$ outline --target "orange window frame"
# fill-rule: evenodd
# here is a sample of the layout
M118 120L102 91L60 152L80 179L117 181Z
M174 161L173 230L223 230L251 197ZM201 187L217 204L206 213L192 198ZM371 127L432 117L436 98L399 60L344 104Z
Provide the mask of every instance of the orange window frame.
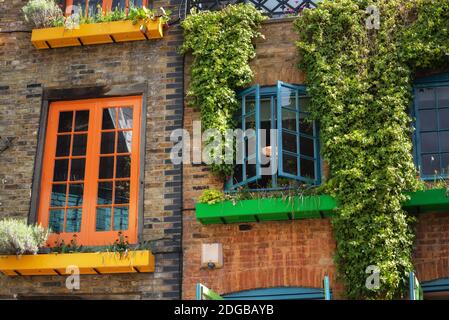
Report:
M112 10L112 1L114 0L103 0L102 3L102 11L104 12L108 12ZM73 4L73 0L66 0L66 5L65 12L67 16L71 14ZM126 0L125 7L125 12L128 13L129 7L129 0ZM88 13L88 4L89 0L85 0L86 6L86 12L84 13L87 17ZM142 5L146 7L147 7L148 3L148 0L142 0Z
M98 182L106 180L118 181L121 179L116 177L117 155L121 155L117 150L118 133L121 129L116 125L115 129L102 129L103 110L107 108L133 108L132 130L132 135L130 158L130 176L122 180L129 180L130 186L129 191L128 230L119 231L127 238L130 243L137 243L138 235L138 209L140 158L140 133L142 96L137 96L127 97L92 99L74 101L54 102L50 104L48 116L43 158L38 215L38 222L44 227L49 228L50 207L53 183L55 184L53 177L56 157L57 139L58 135L59 117L60 113L66 111L73 111L71 134L74 135L74 128L76 111L82 111L89 110L86 150L85 158L84 185L80 232L72 232L51 233L47 242L48 246L53 246L62 241L69 244L75 235L78 244L93 246L106 245L112 244L118 237L119 230L114 230L114 216L111 211L111 218L110 231L96 231L96 214L97 208L103 205L97 204L98 190ZM113 179L99 179L100 170L101 144L102 133L116 130L114 146L114 153L107 156L114 156ZM70 180L70 170L71 160L69 164L66 183L69 185L75 182ZM73 143L73 138L71 138L69 158L76 157L72 155ZM114 198L116 194L112 193L112 207L117 207ZM63 228L66 227L67 212L64 216ZM69 207L66 199L65 210ZM115 112L117 118L119 112ZM81 131L76 134L85 133Z

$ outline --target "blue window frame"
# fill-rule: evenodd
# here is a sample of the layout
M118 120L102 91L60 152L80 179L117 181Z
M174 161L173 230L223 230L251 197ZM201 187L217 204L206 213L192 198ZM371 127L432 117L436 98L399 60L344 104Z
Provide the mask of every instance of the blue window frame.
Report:
M415 125L414 144L415 162L419 169L422 180L430 180L438 178L445 178L449 177L449 74L441 74L434 76L428 77L417 80L414 87L414 107Z
M241 108L237 116L237 127L244 132L248 129L255 129L255 134L246 134L237 138L239 143L244 145L243 152L237 155L240 161L235 166L234 173L225 186L227 190L231 191L243 186L247 186L251 189L281 189L282 179L292 180L312 185L318 185L321 181L321 164L319 152L318 125L310 119L310 115L308 111L308 104L309 98L306 94L306 86L292 85L278 81L276 86L261 87L257 85L240 92L238 96L241 104ZM272 156L269 163L261 163L264 147L269 147ZM270 167L278 167L270 174L262 174L262 168ZM270 135L270 129L276 130L276 136ZM255 150L249 148L250 142L256 146ZM276 162L273 166L272 160ZM265 130L265 135L261 133Z

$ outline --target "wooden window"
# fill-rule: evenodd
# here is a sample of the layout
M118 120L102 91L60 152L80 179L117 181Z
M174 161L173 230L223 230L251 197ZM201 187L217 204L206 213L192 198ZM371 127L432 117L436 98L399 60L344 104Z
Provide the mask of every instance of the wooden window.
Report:
M67 16L73 13L73 6L79 7L82 14L88 16L92 16L96 15L98 6L103 12L107 12L118 8L127 12L131 6L137 7L148 6L148 0L65 0L65 12Z
M111 244L117 237L119 230L128 238L131 244L137 242L137 230L139 175L139 141L141 97L109 98L50 103L44 153L38 217L38 222L52 230L48 243L52 245L58 240L63 240L67 243L76 235L78 244L91 245L102 245Z

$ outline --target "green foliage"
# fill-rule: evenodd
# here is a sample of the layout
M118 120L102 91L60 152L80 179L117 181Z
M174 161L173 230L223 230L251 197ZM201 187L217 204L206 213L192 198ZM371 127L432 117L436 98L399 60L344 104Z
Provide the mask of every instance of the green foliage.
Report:
M320 121L321 155L328 161L331 175L325 187L329 193L338 199L340 207L332 223L337 244L335 259L340 277L344 282L349 298L388 299L401 297L406 289L407 272L412 270L411 254L413 243L412 218L400 206L406 199L403 192L416 190L419 185L412 157L411 120L408 114L411 101L412 66L432 66L436 61L447 60L449 13L448 0L431 1L421 0L411 3L405 0L324 0L316 10L306 10L294 23L301 40L297 44L302 59L299 67L306 72L313 117ZM380 289L369 289L365 286L367 275L365 270L370 264L380 267ZM380 9L381 24L379 30L366 29L367 9L370 4Z
M5 219L0 221L0 254L6 254L4 255L14 254L18 255L27 254L36 254L40 247L44 245L48 237L48 230L47 230L40 226L34 225L28 225L25 220Z
M50 252L53 253L66 253L85 252L89 252L89 250L85 248L81 245L78 245L77 240L77 236L74 234L70 243L66 244L64 240L60 240L56 241L54 246L50 248Z
M190 87L187 93L188 103L193 106L198 107L201 111L202 129L217 129L223 136L227 129L235 128L233 117L239 106L236 95L236 90L248 86L254 77L248 62L255 56L255 49L251 40L261 35L258 30L265 17L252 5L239 4L237 5L230 5L219 11L203 11L199 12L193 11L182 23L185 40L181 49L183 53L192 52L193 58ZM227 165L222 161L216 161L220 163L211 164L212 171L224 177L232 174L232 165ZM213 158L223 160L225 154L210 154Z
M223 192L219 190L213 189L208 189L203 192L199 199L199 203L210 204L210 205L222 202L226 199Z
M26 22L37 28L42 28L51 27L60 23L63 22L63 12L55 2L54 0L30 0L22 9L24 16Z
M145 7L131 7L128 14L128 18L126 19L133 21L133 24L136 24L142 21L148 22L146 21L154 20L159 17L161 19L163 23L165 23L169 22L171 13L171 10L166 10L162 7L160 7L160 13L155 9L149 9Z

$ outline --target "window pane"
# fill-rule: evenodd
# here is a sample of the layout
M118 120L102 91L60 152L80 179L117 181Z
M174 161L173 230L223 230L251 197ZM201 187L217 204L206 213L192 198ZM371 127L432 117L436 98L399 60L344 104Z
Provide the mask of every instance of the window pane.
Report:
M129 211L128 207L115 207L114 210L114 230L127 230L128 228L128 223Z
M119 128L122 129L132 128L133 116L133 109L131 108L120 108L118 114L118 120Z
M286 129L297 132L297 112L290 111L285 109L282 109L282 125L283 129Z
M281 107L287 107L291 109L296 109L296 90L285 87L281 87L280 98L281 96Z
M81 206L83 202L83 198L84 184L70 184L69 187L68 204L66 205L71 206Z
M50 207L61 207L65 206L66 196L66 184L53 184L52 189L51 200Z
M101 135L101 154L109 154L114 153L115 137L115 132L103 132Z
M71 181L75 181L84 180L85 164L85 159L72 159L71 162L71 170L70 179Z
M117 153L129 153L131 152L132 138L132 131L119 131L118 134Z
M310 97L300 97L300 111L305 112L309 112L310 110Z
M245 97L245 109L244 114L248 114L254 112L256 104L254 96L255 94L253 93Z
M77 208L75 209L68 209L67 211L66 226L66 232L80 232L81 219L82 213L82 209Z
M423 155L422 158L421 170L423 175L434 175L438 173L440 169L440 165L439 156L440 155L434 154L430 155Z
M314 161L303 159L301 157L300 162L300 166L301 176L305 178L315 179L315 172Z
M423 110L419 111L419 116L418 120L420 125L420 130L437 130L437 112L434 108L434 110Z
M55 164L53 177L53 181L65 181L67 180L68 172L68 164L69 160L67 159L63 159L65 160L55 160Z
M102 128L103 129L113 129L117 126L115 126L116 116L116 109L114 108L107 108L103 109Z
M447 109L442 109L438 110L439 114L439 128L440 130L444 130L449 129L449 108Z
M131 161L131 157L129 156L118 156L117 158L116 177L117 178L125 178L130 177L130 171Z
M441 157L441 165L442 173L447 174L449 173L449 154L442 154Z
M49 215L49 229L50 229L52 233L58 233L63 232L64 216L64 210L50 210Z
M99 182L98 185L98 196L97 203L100 204L112 204L112 195L113 183L111 182Z
M437 133L433 132L431 133L422 133L421 136L421 151L426 153L431 152L438 152L438 142Z
M242 174L243 176L243 165L241 164L237 164L235 167L233 177L233 183L239 183L243 181Z
M299 126L301 134L302 133L305 134L312 136L314 135L313 128L313 121L309 118L307 114L301 113L300 114Z
M246 179L248 179L252 178L256 176L256 164L252 164L248 163L246 166ZM255 162L254 158L250 163Z
M438 101L439 108L449 108L449 87L442 87L437 89Z
M286 173L296 176L298 175L297 164L298 158L295 156L293 156L283 153L283 157L282 161L283 165L283 171Z
M57 137L56 156L56 157L69 156L70 151L70 147L71 135L61 135Z
M434 108L436 107L435 102L435 96L434 89L419 89L417 93L418 108L421 109Z
M251 129L255 130L256 128L256 118L255 113L254 113L250 115L245 117L245 130Z
M96 213L96 231L109 231L111 228L111 208L107 207L98 207Z
M77 134L73 136L73 146L72 155L77 156L79 156L86 155L87 141L87 135L85 134Z
M73 131L87 131L88 129L89 115L89 111L87 110L83 110L85 111L78 111L76 112L75 121L75 130Z
M93 17L94 16L97 14L98 10L101 10L101 6L102 0L89 0L88 7L88 12L89 16ZM100 9L97 8L100 7Z
M99 178L102 179L106 179L113 178L114 162L114 157L102 157L100 158L99 171Z
M115 184L115 204L125 204L129 203L130 191L130 182L128 181L117 181Z
M440 152L449 152L449 132L447 131L441 131L443 132L439 132L439 138L440 148Z
M304 137L300 137L300 152L303 156L304 155L311 157L314 157L314 141L315 140Z
M282 132L282 149L286 151L289 151L296 154L297 152L298 154L297 141L297 135L294 135L286 132Z
M73 112L71 111L67 112L60 112L59 117L58 132L70 132L72 128L72 126Z
M119 9L124 10L125 8L126 3L125 2L127 1L123 0L112 0L112 10L113 12L116 8Z

